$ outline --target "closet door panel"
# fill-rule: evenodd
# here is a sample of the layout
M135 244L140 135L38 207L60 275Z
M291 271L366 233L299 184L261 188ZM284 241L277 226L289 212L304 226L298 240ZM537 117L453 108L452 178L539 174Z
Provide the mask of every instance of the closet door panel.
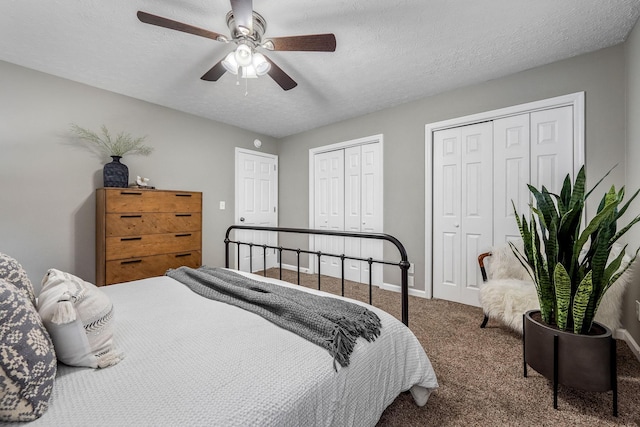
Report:
M471 305L479 306L478 292L482 279L479 268L469 268L476 265L478 254L491 249L493 236L493 137L493 127L491 121L461 128L462 153L461 160L462 183L461 228L461 285L459 301Z
M551 192L559 194L566 174L573 172L573 107L567 106L553 109L539 111L531 113L531 183L537 188L544 186Z
M494 206L493 210L494 220L494 245L511 240L519 239L520 235L514 213L514 204L519 214L527 213L529 209L530 194L527 185L530 181L530 158L529 154L530 144L530 114L525 114L498 119L494 121Z
M461 195L461 149L461 135L460 128L456 128L434 132L433 161L433 193L434 197L433 210L433 277L434 297L455 301L459 301L460 295L459 287L461 274L460 237L460 231L461 215L460 211Z
M340 150L326 153L322 153L315 156L315 187L314 191L315 219L315 226L319 229L339 231L344 230L344 152ZM340 237L315 236L315 248L321 252L333 254L342 254L344 250L344 239ZM341 262L340 258L335 257L321 256L321 273L337 276L341 275Z
M344 149L345 161L345 231L354 232L358 232L362 231L361 227L362 205L361 146L356 146ZM347 259L345 262L345 279L359 282L361 277L361 265L360 261ZM345 254L351 256L360 257L361 252L360 243L360 239L349 238L345 238Z
M362 209L361 222L361 231L369 233L381 233L383 229L383 212L382 151L380 142L361 146L361 187L361 205ZM368 239L361 239L361 257L383 260L383 241ZM372 284L380 286L383 282L383 265L373 265ZM361 262L361 282L369 283L369 266L368 262Z

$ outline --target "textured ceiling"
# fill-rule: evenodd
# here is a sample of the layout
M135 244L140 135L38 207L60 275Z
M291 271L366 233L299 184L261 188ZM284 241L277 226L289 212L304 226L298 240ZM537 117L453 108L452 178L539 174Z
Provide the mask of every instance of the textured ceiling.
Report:
M135 13L140 10L227 35L225 16L230 9L229 0L50 0L5 0L0 3L0 60L276 137L282 137L463 86L484 81L623 42L640 14L640 0L347 0L254 0L253 7L267 20L266 38L332 32L337 37L337 52L272 52L268 56L299 84L286 93L268 76L250 80L246 97L244 79L236 86L236 77L227 73L216 82L206 82L199 78L233 48L229 44L141 23Z

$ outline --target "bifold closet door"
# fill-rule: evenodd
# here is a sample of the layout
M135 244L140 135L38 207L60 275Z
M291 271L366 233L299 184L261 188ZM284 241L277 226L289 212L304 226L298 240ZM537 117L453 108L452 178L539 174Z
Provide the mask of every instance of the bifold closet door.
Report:
M433 283L434 297L478 306L478 290L482 280L477 264L477 255L492 246L493 232L493 129L491 121L472 125L434 132L433 163Z
M566 106L531 113L531 184L540 189L543 185L552 193L559 194L565 177L569 173L573 176L574 155L573 150L574 133L573 126L573 107Z
M537 188L544 186L552 193L559 194L565 177L568 173L573 174L573 107L565 106L502 118L494 120L494 245L521 238L514 213L514 205L520 215L525 214L528 218L529 206L532 200L527 184L530 183Z
M379 233L383 230L382 176L380 172L381 160L381 147L379 143L361 145L344 149L345 165L345 231L356 232ZM345 238L345 254L350 256L383 260L383 245L381 241L366 239ZM363 261L351 260L345 260L345 279L365 283L369 283L369 264ZM373 265L372 283L378 286L382 284L382 265Z
M520 215L525 214L528 218L530 195L527 185L530 181L530 114L528 113L494 120L494 210L494 240L496 244L521 239L514 213L514 205Z
M315 186L314 191L315 228L323 230L344 231L345 227L344 198L344 150L331 151L314 155ZM328 236L315 236L315 250L332 254L342 254L344 250L344 238ZM342 269L341 259L337 257L322 256L320 260L321 273L340 278ZM318 261L316 257L313 261L316 270Z

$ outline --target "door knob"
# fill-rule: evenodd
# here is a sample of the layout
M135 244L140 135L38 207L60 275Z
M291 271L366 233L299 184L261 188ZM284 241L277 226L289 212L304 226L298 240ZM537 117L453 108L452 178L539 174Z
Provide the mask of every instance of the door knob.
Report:
M244 217L240 217L240 221L243 222L245 221L245 218Z
M459 228L461 226L457 223L455 224L454 225L455 228Z

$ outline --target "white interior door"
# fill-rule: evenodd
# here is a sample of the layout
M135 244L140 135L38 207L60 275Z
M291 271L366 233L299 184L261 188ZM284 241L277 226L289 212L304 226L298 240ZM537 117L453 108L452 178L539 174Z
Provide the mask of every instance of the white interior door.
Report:
M277 217L278 191L277 166L278 160L277 156L248 150L236 149L236 224L241 225L268 226L277 227ZM253 247L251 251L248 246L242 245L240 249L240 270L249 271L251 266L252 271L261 271L264 267L264 247ZM276 246L277 242L277 233L260 231L236 230L236 240ZM277 254L275 249L267 249L266 258L266 269L275 266L277 262Z
M344 150L339 150L317 154L314 161L315 179L314 197L315 215L315 228L323 230L343 231L345 226L344 201ZM344 237L321 236L315 236L315 251L334 254L342 254L344 250ZM337 257L322 256L320 266L322 274L340 277L342 269L341 259ZM312 261L317 267L317 258Z
M433 189L434 198L433 281L435 297L477 306L479 286L482 280L476 261L478 254L490 248L493 236L493 179L493 129L491 121L473 125L439 131L434 133L434 148Z

